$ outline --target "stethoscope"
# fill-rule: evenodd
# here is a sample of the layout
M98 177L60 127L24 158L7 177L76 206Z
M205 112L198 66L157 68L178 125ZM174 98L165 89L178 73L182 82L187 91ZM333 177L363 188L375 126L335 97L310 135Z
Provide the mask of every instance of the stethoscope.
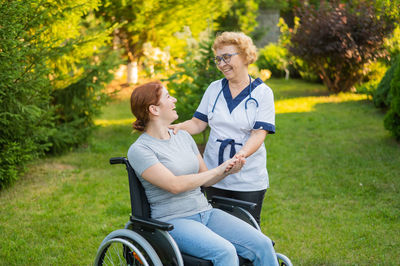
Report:
M259 104L257 100L251 96L252 88L252 84L250 75L248 75L249 77L249 97L245 102L245 111L247 120L250 127L251 128L254 126L255 122L254 120L253 124L250 123L250 119L248 115L248 107L249 103L251 103L255 104L256 108L255 116L254 116L256 119L258 112L259 108ZM209 116L209 119L211 119L214 113L215 108L220 95L226 86L227 86L228 82L227 81L219 92L216 98L212 108L211 113Z

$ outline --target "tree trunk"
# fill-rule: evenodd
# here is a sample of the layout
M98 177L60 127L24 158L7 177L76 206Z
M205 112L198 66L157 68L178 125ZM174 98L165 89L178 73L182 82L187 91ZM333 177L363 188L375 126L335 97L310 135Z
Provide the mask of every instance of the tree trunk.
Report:
M128 63L127 68L127 83L130 84L137 84L138 80L138 66L136 61Z

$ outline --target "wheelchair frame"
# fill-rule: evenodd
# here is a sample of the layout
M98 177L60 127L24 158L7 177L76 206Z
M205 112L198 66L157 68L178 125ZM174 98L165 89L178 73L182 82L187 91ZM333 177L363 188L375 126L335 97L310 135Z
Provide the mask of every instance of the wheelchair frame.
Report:
M150 218L150 207L142 185L126 157L115 157L110 159L110 164L124 164L128 173L131 205L131 214L130 219L126 224L124 229L115 230L105 237L98 249L95 260L94 265L146 265L153 266L172 265L181 266L186 265L213 266L212 262L181 253L176 243L168 232L173 229L173 225ZM256 204L252 203L228 198L215 196L210 202L214 208L218 208L227 212L243 220L259 230L261 230L254 218L248 211L255 208ZM291 260L281 253L277 253L278 264L284 266L292 266ZM239 255L240 265L253 265L250 261L243 259Z

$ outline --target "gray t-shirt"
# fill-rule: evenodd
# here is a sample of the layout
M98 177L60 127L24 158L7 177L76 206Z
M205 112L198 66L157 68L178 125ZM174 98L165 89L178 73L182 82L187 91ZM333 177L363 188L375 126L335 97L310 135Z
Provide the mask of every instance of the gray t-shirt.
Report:
M197 156L199 152L195 142L188 132L181 130L175 135L170 130L170 140L161 140L144 133L132 144L128 151L128 159L135 171L145 190L151 210L151 218L166 221L176 218L189 216L212 208L199 188L177 194L173 194L150 183L141 177L142 173L148 168L158 163L162 163L167 168L176 176L199 173L199 165Z

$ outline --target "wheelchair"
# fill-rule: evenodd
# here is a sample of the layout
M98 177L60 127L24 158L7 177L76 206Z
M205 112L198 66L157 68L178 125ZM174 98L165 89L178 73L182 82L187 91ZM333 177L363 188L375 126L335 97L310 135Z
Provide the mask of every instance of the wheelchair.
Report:
M159 221L150 218L150 207L143 187L126 157L115 157L110 159L110 164L124 164L128 173L131 207L131 214L130 219L126 224L124 229L115 230L105 237L98 249L95 260L94 265L136 265L163 266L161 265L181 266L185 265L192 266L212 266L213 262L182 253L168 231L173 230L173 225ZM256 204L248 202L215 196L210 202L214 208L218 208L227 212L241 219L260 230L259 226L248 210L255 208ZM282 254L277 253L278 265L285 266L292 266L291 260ZM239 256L240 265L252 265L251 262Z

